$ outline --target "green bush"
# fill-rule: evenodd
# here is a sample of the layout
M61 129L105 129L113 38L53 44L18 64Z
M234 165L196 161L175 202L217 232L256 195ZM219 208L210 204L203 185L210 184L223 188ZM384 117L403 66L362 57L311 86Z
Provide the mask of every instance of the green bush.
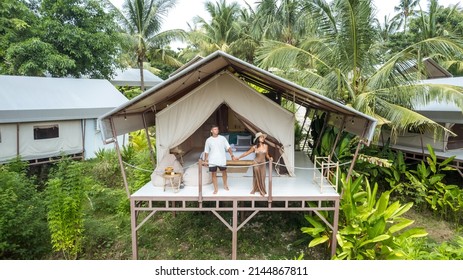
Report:
M401 245L407 239L426 236L427 234L423 229L417 228L406 229L415 221L401 217L412 207L412 203L401 205L398 201L390 202L390 191L377 194L378 185L371 188L369 182L360 177L351 183L350 179L347 183L343 173L343 195L340 205L341 210L337 238L338 245L334 259L355 259L360 260L367 259L371 260L378 259L409 259ZM311 226L301 228L302 232L312 235L313 239L309 244L309 248L330 241L333 232L317 217L307 216L305 217Z
M16 162L10 166L0 166L0 259L39 259L51 251L50 240L50 235L47 228L45 206L42 194L38 192L31 179L26 175L25 166L21 165Z

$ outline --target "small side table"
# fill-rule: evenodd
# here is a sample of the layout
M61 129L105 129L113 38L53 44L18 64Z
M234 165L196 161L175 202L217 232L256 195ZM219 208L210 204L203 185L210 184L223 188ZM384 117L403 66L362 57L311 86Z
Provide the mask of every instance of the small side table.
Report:
M179 191L180 186L181 182L182 173L167 174L163 173L162 177L164 178L164 190L165 192L166 184L167 179L169 183L175 193Z

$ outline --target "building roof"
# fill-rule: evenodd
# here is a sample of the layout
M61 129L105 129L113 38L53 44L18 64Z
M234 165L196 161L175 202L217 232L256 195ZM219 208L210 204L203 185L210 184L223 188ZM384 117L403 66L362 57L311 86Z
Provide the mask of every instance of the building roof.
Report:
M424 58L423 61L424 70L427 78L430 79L448 78L453 76L453 75L431 58ZM416 60L409 60L401 63L404 70L410 72L414 72L418 71L418 67L417 62Z
M0 75L0 123L31 122L41 121L62 120L96 118L129 100L124 96L107 80L89 79L60 78L17 76Z
M125 70L117 69L116 74L114 78L110 81L113 85L118 86L141 86L140 71L138 68L123 69ZM164 81L163 80L149 71L143 68L144 83L146 88L152 87Z
M279 98L285 98L309 108L331 112L333 116L340 116L339 121L345 115L350 121L346 122L345 130L358 135L367 142L371 141L376 124L376 119L347 106L307 89L221 51L217 51L204 58L197 60L163 82L152 88L101 117L104 128L103 132L106 137L112 137L111 129L108 125L111 118L119 135L131 131L142 129L145 122L147 126L156 125L153 111L157 113L204 83L213 78L222 71L227 71L246 82L260 87L268 91L269 95L275 97L275 102Z
M419 105L415 106L414 110L427 117L435 121L440 122L463 123L463 109L458 107L457 104L445 102L434 101L424 105ZM463 77L450 77L448 78L430 79L421 81L423 84L448 86L459 87L463 93Z

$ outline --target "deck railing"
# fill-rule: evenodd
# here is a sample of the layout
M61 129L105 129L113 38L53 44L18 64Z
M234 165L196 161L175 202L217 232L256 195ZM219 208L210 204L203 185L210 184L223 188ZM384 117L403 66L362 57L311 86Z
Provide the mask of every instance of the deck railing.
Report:
M273 160L269 160L268 163L269 167L268 168L269 172L268 177L268 187L267 192L268 202L271 203L273 199L273 178L272 174L273 166ZM198 159L198 167L199 165L198 172L198 202L202 203L203 199L203 193L202 170L201 166L202 167L204 162L202 159ZM251 165L255 163L252 161L243 161L245 160L241 161L242 165L239 165L240 161L234 161L233 165L246 167L247 166L253 166ZM228 164L232 161L227 161L227 166Z
M339 171L339 163L331 161L330 157L323 157L315 156L314 161L314 172L313 179L316 184L320 186L320 192L323 193L323 189L327 187L332 187L338 193Z

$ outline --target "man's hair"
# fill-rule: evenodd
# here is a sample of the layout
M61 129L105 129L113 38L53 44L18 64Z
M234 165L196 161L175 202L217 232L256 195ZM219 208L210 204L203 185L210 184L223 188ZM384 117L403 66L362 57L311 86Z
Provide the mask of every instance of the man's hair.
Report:
M215 124L213 124L212 126L211 124L211 129L215 128L215 127L219 128L219 126Z

